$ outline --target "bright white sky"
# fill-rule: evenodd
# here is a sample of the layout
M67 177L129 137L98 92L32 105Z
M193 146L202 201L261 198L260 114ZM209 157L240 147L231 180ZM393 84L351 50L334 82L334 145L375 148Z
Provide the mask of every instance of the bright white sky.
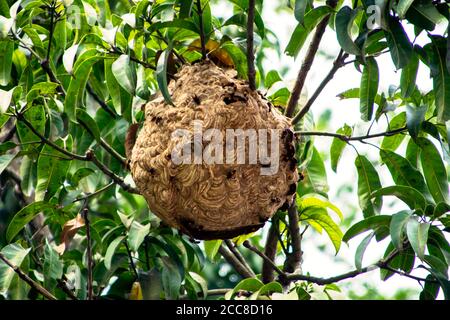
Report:
M367 133L367 125L360 121L359 99L339 100L336 95L350 88L359 87L360 74L351 63L338 72L316 101L312 109L315 121L327 108L332 111L331 121L326 131L334 132L345 123L351 126L358 124L353 131L355 135ZM315 276L324 277L337 275L354 269L354 256L357 247L366 234L353 239L348 247L344 242L338 255L334 256L333 248L326 235L319 235L312 231L308 231L302 245L304 253L303 271ZM331 202L338 206L344 214L357 208L357 221L362 220L362 215L359 209L356 191L357 185L357 174L354 166L355 152L350 148L346 148L339 163L337 175L332 171L328 160L326 166L330 188L329 194ZM361 282L371 283L381 293L387 297L392 297L398 288L412 288L420 292L421 288L417 282L411 279L395 275L385 282L380 280L380 272L376 270L348 281L338 283L343 287L347 286L360 293L366 292ZM328 57L336 57L340 49L333 30L327 29L319 49L325 54L318 55L306 81L306 91L312 93L330 69L333 61ZM285 48L297 23L291 12L274 13L275 1L265 1L263 16L266 27L272 30L278 37L281 44L281 48ZM273 52L266 51L268 58L265 63L266 72L272 69L279 70L287 65L289 71L285 78L285 83L289 88L293 85L308 44L307 42L296 60L285 55L280 58ZM380 74L380 85L379 92L387 92L389 84L399 84L400 72L396 72L389 53L377 58ZM369 246L364 257L363 266L370 265L381 258L388 244L386 240L380 243L373 241ZM416 83L423 92L432 88L432 82L426 69L421 64ZM358 143L354 143L360 153L367 156L372 160L378 159L378 150L373 147ZM384 199L383 213L390 214L406 208L396 201L393 205L393 199ZM314 144L326 157L329 153L331 139L326 137L317 137ZM381 167L379 171L380 178L383 186L388 186L392 184L391 176L385 167ZM232 10L227 2L221 2L218 8L213 9L215 13L223 11L225 17L231 16ZM375 124L372 128L372 133L386 131L386 123L383 118L379 124ZM354 192L341 192L338 197L337 192L343 184L349 184L356 188ZM427 273L422 268L414 271L414 275L426 277ZM327 254L321 253L318 247L326 244ZM424 43L425 37L421 36L417 40L418 44ZM445 25L435 31L442 34ZM408 32L410 39L414 38L411 28ZM375 138L371 142L379 144ZM417 299L418 294L411 298Z

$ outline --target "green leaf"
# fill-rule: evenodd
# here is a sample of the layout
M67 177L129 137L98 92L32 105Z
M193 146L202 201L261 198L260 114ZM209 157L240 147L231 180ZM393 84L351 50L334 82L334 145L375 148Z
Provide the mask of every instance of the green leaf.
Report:
M123 54L111 65L112 72L120 86L126 90L129 94L133 95L135 94L137 78L136 73L134 66L135 65L131 63L129 55Z
M412 248L419 258L423 261L424 259L425 246L427 242L428 238L428 232L430 225L429 223L419 223L415 218L411 217L407 223L406 228L407 236Z
M0 252L14 265L20 267L22 263L32 248L24 249L20 244L14 243L6 246L2 248ZM4 262L0 258L0 295L6 296L8 294L10 285L15 275L15 271L11 268Z
M127 237L128 244L133 252L137 252L140 246L145 239L145 237L149 234L150 228L150 224L145 225L145 226L141 224L136 221L133 221L131 225L130 229L128 233L128 239Z
M193 4L193 0L178 0L177 2L179 3L180 7L179 16L181 19L190 17Z
M411 212L409 211L402 211L393 215L391 220L390 227L390 233L392 242L396 248L400 251L403 249L403 236L405 227L409 220L411 216Z
M6 169L14 158L15 158L16 154L16 153L12 154L8 154L2 155L0 157L0 174Z
M327 181L327 177L324 162L320 154L314 146L311 159L303 171L304 179L298 186L297 191L300 196L305 195L310 193L314 193L319 194L326 197L328 192L329 188Z
M331 145L330 150L331 166L333 171L337 173L337 167L343 151L347 143L338 138L334 138ZM338 129L336 133L339 134L349 137L352 135L352 128L346 124L342 127L343 128Z
M301 212L301 219L307 222L312 222L321 226L327 233L337 253L340 248L342 240L342 232L339 227L332 219L328 214L328 212L324 208L310 207Z
M429 58L429 66L431 71L431 75L433 79L433 88L435 96L435 100L438 122L445 122L450 119L450 73L446 64L446 55L447 45L444 37L431 36L432 42L424 47Z
M168 59L170 52L170 48L166 49L166 51L165 49L159 58L156 70L156 77L158 84L158 86L167 104L174 106L172 105L174 105L172 101L170 93L168 89L167 74L167 65Z
M424 179L421 173L410 164L408 160L397 154L393 152L385 150L381 150L380 153L382 161L386 164L389 170L394 181L398 185L402 185L411 187L416 189L426 195L428 192Z
M59 255L55 250L49 243L46 238L46 243L44 247L44 258L43 271L45 282L44 282L46 287L49 288L49 281L51 284L51 280L57 280L62 278L64 265L60 259Z
M104 261L105 266L108 270L111 269L111 265L113 256L114 256L115 252L125 238L125 236L119 236L110 243L105 254Z
M420 160L421 158L422 167L429 190L436 203L448 201L449 189L446 169L439 152L432 142L424 138L418 138L417 143L421 149Z
M368 58L364 67L361 79L360 86L360 105L361 119L365 121L369 121L372 119L373 111L373 106L378 89L379 79L379 72L377 63L374 58Z
M6 240L9 242L19 233L22 228L31 221L41 212L47 210L53 210L55 208L54 205L42 201L38 201L28 205L15 214L8 226L6 233Z
M165 294L165 298L168 300L173 300L178 299L180 287L181 287L182 279L177 266L173 261L173 260L166 256L162 256L161 259L164 266L162 270L162 281Z
M97 124L93 118L85 111L85 110L77 108L79 109L76 109L76 117L77 121L89 131L95 139L95 140L99 142L101 140L100 131Z
M434 283L435 279L433 275L429 274L426 278L427 281L425 283L423 289L420 294L419 299L422 300L436 300L437 296L438 296L439 290L440 287L438 283Z
M436 205L436 206L433 213L433 217L438 218L444 214L450 211L450 204L448 204L444 202L441 202Z
M308 4L309 0L295 0L294 15L296 19L299 23L303 23L306 9Z
M303 23L299 23L295 29L285 50L285 53L290 56L296 57L300 51L304 44L307 38L309 33L317 26L324 17L332 12L332 9L328 6L320 6L311 10L305 15Z
M417 53L413 53L408 63L402 70L400 82L401 94L403 98L407 98L412 95L416 87L416 80L418 69L419 63L419 59Z
M394 257L390 263L390 267L391 267L397 270L401 270L406 273L410 273L414 267L415 257L414 251L408 246L401 252ZM381 278L384 282L393 275L396 273L386 269L380 269ZM391 242L389 244L384 255L384 259L385 258L390 255L395 248Z
M375 232L373 232L371 233L363 239L357 248L355 255L355 265L358 271L362 269L362 262L364 254L368 246L372 239L375 235Z
M337 39L342 49L348 53L358 56L362 54L360 49L351 38L351 30L355 19L358 14L358 10L353 10L347 6L343 6L336 15L335 24Z
M406 109L406 123L408 130L408 131L413 138L416 138L419 134L422 123L425 119L425 114L427 110L427 106L415 107L408 105L407 104Z
M282 81L282 79L279 74L276 70L272 70L268 72L265 79L264 84L267 90L271 88L275 83Z
M0 67L0 86L7 86L11 79L11 75L12 63L14 48L14 43L13 41L5 40L0 40L0 62L1 60Z
M318 208L330 209L336 213L341 220L343 219L343 215L340 209L327 200L323 200L315 197L297 197L296 200L298 208L299 213L300 213L309 208L315 207Z
M207 258L212 262L213 262L216 255L222 243L222 240L210 240L204 242L205 253Z
M381 226L389 226L392 217L389 215L379 215L375 216L371 216L357 223L350 227L344 235L342 241L347 242L354 237L364 232L369 230L373 230Z
M389 30L386 30L385 33L386 38L390 51L391 57L393 61L396 68L400 69L407 65L411 57L414 53L411 42L409 40L407 35L399 21L395 18L389 15L388 22Z
M232 299L236 293L237 293L241 290L247 291L250 292L255 292L261 289L264 285L260 280L253 278L249 278L243 280L237 284L233 290L231 290L225 294L225 299L228 300Z
M426 204L426 200L424 196L417 190L411 187L399 185L394 185L396 186L391 186L380 189L372 193L370 197L389 196L394 196L401 200L411 208L412 210L417 209L425 210Z
M396 10L396 11L401 19L403 19L406 13L414 1L415 0L399 0Z
M24 115L25 119L27 119L39 133L44 134L45 128L45 124L46 120L45 113L43 106L39 105L35 105L30 108ZM17 121L17 129L19 137L20 142L23 143L33 142L40 141L40 138L33 133L23 122Z
M115 110L117 114L121 114L121 88L114 75L112 69L112 65L114 61L110 59L105 59L104 64L104 69L105 75L106 85L108 89L108 92L111 97L112 102ZM125 90L122 89L124 92Z
M45 145L40 155L39 156L37 168L37 177L36 194L35 199L39 201L43 200L48 201L60 189L64 182L71 162L66 156L48 145ZM65 139L58 138L55 142L55 144L69 151L72 149L72 139L70 135Z
M373 192L381 188L381 183L377 172L370 161L364 156L358 155L355 160L355 164L358 174L358 192L359 204L364 214L364 217L368 217L377 214L381 210L382 204L382 200L381 196L372 197ZM373 202L370 199L375 198Z

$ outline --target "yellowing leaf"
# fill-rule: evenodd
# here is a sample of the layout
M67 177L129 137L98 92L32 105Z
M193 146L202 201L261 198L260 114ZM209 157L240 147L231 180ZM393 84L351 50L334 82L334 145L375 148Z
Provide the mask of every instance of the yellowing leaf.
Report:
M64 224L63 229L61 233L61 244L54 249L61 255L63 254L73 238L78 231L80 229L85 226L85 222L81 214L78 214L75 218L68 221Z
M129 300L143 300L142 290L141 286L139 282L134 282L132 286L131 292L130 293Z
M233 60L226 50L220 48L220 43L213 40L209 40L206 44L205 48L210 59L217 63L221 64L226 67L234 67L234 63ZM188 50L193 51L201 51L201 43L199 39L197 39L190 44Z

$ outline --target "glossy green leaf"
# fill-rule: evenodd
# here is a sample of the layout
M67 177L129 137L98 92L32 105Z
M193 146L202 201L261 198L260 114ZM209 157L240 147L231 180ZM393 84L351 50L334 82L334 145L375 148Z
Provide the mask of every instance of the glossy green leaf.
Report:
M400 133L391 136L387 136L383 138L381 146L382 149L386 150L395 151L401 144L405 137L406 136ZM407 122L407 117L406 112L401 112L391 119L390 123L389 124L389 130L395 130L400 129L405 127Z
M205 253L207 258L211 261L214 261L215 256L216 256L219 249L222 244L222 240L210 240L204 242Z
M47 288L49 287L48 283L52 280L57 280L62 278L64 266L63 263L60 259L59 254L55 250L49 243L47 239L44 248L44 256L43 271L45 282Z
M450 212L450 204L443 202L441 202L437 204L434 210L433 215L436 218L438 218L444 214L448 212Z
M325 16L331 13L332 9L328 6L320 6L313 9L306 14L305 15L303 23L299 23L295 29L285 50L285 53L290 56L297 57L297 56L304 44L309 34Z
M415 0L399 0L397 6L396 11L398 14L400 18L404 18L405 15L408 10L414 1Z
M434 283L435 279L433 275L429 274L426 278L427 281L426 281L420 294L419 297L420 300L436 300L437 297L439 292L440 287L438 283Z
M420 157L421 159L422 167L427 184L432 196L436 202L447 202L449 198L449 189L446 169L442 159L437 149L432 142L424 138L418 138L417 143L421 148L421 153Z
M413 250L408 246L401 252L394 257L389 264L391 268L393 268L397 270L401 270L406 273L410 273L414 267L415 259L415 255ZM386 269L380 269L381 279L385 281L396 273ZM391 254L393 250L396 250L391 242L389 244L384 255L384 258Z
M132 95L136 94L135 93L137 77L136 75L136 71L133 64L131 62L129 56L124 54L119 57L111 66L112 72L120 86L126 90L126 91Z
M6 233L6 238L9 243L25 226L27 224L31 221L41 212L47 210L54 210L54 205L42 201L38 201L30 204L23 208L18 212L14 216L8 226Z
M428 232L430 225L429 223L419 223L415 218L411 217L407 223L406 228L408 240L410 243L414 251L421 260L424 260L425 245L426 245L428 238Z
M355 19L359 11L353 10L347 6L343 6L336 15L335 24L337 39L340 45L343 50L350 54L357 55L357 56L361 55L361 51L359 47L355 43L352 39L351 34L351 30Z
M174 261L168 257L165 256L161 258L164 266L162 270L162 282L165 294L166 300L173 300L178 299L181 285L182 281L182 278Z
M158 84L160 90L167 104L173 105L172 98L171 100L171 95L168 88L167 73L167 66L168 58L170 53L170 49L168 49L164 51L163 52L159 58L156 70L156 77Z
M0 252L14 265L20 267L24 260L32 248L24 249L20 244L14 243L6 246L2 248ZM9 291L9 288L13 279L15 275L15 271L11 268L5 263L0 259L0 295L7 295Z
M391 220L390 227L390 233L392 242L397 249L401 251L403 248L403 236L405 229L406 225L410 219L411 217L411 212L409 211L402 211L393 215Z
M330 149L330 153L331 167L335 173L336 171L337 173L337 167L343 151L347 143L338 138L334 138L331 145ZM342 127L343 128L338 129L336 133L339 134L349 137L352 135L352 128L346 124Z
M308 5L309 0L295 0L294 13L295 18L299 23L303 23L306 9Z
M410 164L408 160L397 154L393 152L386 150L381 150L380 152L381 158L388 168L394 181L397 185L401 185L408 186L414 188L423 193L427 193L428 191L423 177L421 173Z
M271 70L266 74L266 78L265 79L264 84L267 90L271 88L275 83L282 81L282 79L279 74L276 70Z
M85 110L81 109L76 109L76 118L79 123L87 130L92 134L96 141L100 141L101 140L100 131L96 122L95 121Z
M393 61L396 68L400 69L404 67L408 64L409 60L414 53L411 43L407 35L402 26L396 18L389 16L388 22L389 30L386 30L385 33L386 38L390 51L391 57Z
M344 235L342 241L347 242L354 237L364 232L369 230L373 230L381 226L389 226L392 217L388 215L379 215L375 216L369 217L357 223L350 227Z
M43 200L48 201L60 189L64 182L71 162L66 156L48 145L45 145L38 159L36 194L35 199L39 201ZM72 139L70 135L65 139L59 139L55 141L55 144L69 151L72 151Z
M0 67L0 86L7 86L11 79L12 62L14 47L14 43L13 41L5 40L0 40L0 62L1 60Z
M371 233L363 239L357 248L355 255L355 265L358 271L362 269L362 262L364 254L368 246L375 235L375 232L373 232Z
M372 119L374 102L377 94L379 82L379 72L377 63L374 58L368 58L364 67L361 79L360 86L360 105L361 119L365 121L369 121Z
M1 155L0 158L0 174L6 169L14 158L15 158L16 154L15 153L13 154L9 154Z
M419 64L419 59L416 53L413 53L408 63L402 70L400 82L401 93L403 98L407 98L412 95L416 87L416 81Z
M111 269L112 259L117 249L123 241L125 238L125 236L119 236L110 243L105 254L104 261L105 266L109 271L110 267Z
M127 241L131 251L137 252L140 246L145 239L145 237L149 234L150 228L150 224L144 225L141 224L136 221L133 221L129 231Z
M372 197L373 192L381 188L381 184L379 176L377 172L370 161L364 156L358 156L355 160L355 166L357 170L358 176L358 192L359 204L364 214L364 217L369 217L379 213L381 209L382 205L382 200L381 196ZM375 198L372 203L372 198Z
M425 210L426 204L426 200L424 196L420 192L415 189L411 187L399 185L394 185L396 186L391 186L387 187L377 190L371 194L371 197L386 196L394 196L401 200L406 204L412 209L420 209Z
M407 104L406 109L406 123L408 130L408 131L413 138L416 138L419 134L422 123L425 119L425 115L427 110L427 106L415 107L408 105Z
M303 171L304 179L301 184L298 185L297 191L300 196L305 195L310 193L314 193L326 196L329 188L327 181L327 177L324 162L320 154L314 146L311 159L304 169Z

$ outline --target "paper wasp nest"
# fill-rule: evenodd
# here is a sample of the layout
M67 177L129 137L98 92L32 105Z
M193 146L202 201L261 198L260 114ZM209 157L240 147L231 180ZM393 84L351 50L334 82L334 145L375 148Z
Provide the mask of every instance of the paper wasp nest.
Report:
M131 154L130 164L132 175L138 189L146 199L151 210L167 224L197 239L225 239L256 231L283 205L292 200L298 178L297 165L295 158L294 135L288 119L282 115L259 93L251 90L245 81L237 79L235 70L219 68L211 62L185 65L168 87L174 106L166 103L161 96L145 105L145 122L139 133ZM267 155L277 154L276 158L257 158L256 163L249 160L249 155L255 156L255 149L250 148L250 139L246 138L242 144L237 143L240 137L238 128L245 132L267 132ZM200 156L205 155L212 141L206 133L208 129L217 129L222 136L223 147L209 153L217 158L223 158L223 162L206 160L205 157L195 160L195 150L201 149ZM189 156L180 152L181 145L184 151L192 151L190 164L174 158L174 149L178 150L177 155ZM244 147L246 159L244 164L239 164L237 158ZM234 129L236 140L227 139L227 129ZM203 136L196 140L195 126L202 128ZM272 174L262 173L272 168L276 172ZM278 143L276 150L272 141ZM229 148L235 152L226 153ZM270 134L278 131L278 136Z

